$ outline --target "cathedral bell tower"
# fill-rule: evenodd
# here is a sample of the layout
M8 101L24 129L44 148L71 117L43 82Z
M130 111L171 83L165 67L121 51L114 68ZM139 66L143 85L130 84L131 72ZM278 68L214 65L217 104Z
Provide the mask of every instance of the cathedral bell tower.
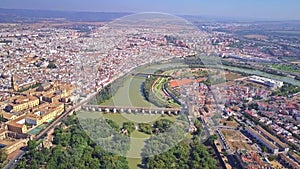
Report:
M11 84L12 88L14 91L18 91L19 89L19 88L16 82L14 75L12 75L11 80Z

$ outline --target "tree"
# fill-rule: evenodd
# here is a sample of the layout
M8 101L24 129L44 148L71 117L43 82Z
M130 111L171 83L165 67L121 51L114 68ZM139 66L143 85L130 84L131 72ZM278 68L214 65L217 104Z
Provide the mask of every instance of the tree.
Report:
M129 135L135 130L135 126L134 123L130 122L124 122L123 125L123 129L127 130L127 131Z
M140 131L147 134L152 134L152 126L150 124L144 123L140 123L138 124L139 128L139 132Z
M194 133L197 134L201 134L203 128L202 123L198 120L200 119L195 119L195 120L194 124L197 129L198 130Z
M49 149L45 148L40 149L36 149L37 143L32 140L28 142L29 151L19 161L16 168L44 168L48 169L67 168L80 168L84 169L95 168L120 168L129 169L128 164L125 157L119 157L110 153L106 152L100 147L95 144L85 132L81 127L80 123L75 123L66 129L62 129L61 127L57 127L54 132L54 140L53 144L57 144ZM89 123L93 123L101 125L106 124L107 125L105 121L99 121L99 119L90 120L85 122ZM72 120L68 119L63 121L63 123L69 123L74 120L74 121L78 121L76 117L68 117L73 119ZM124 148L125 153L128 149ZM118 146L112 145L113 146L117 148ZM105 122L103 123L96 123L98 122Z
M267 149L264 145L262 148L262 152L267 152Z
M5 119L3 118L3 114L0 114L0 122L5 122Z
M29 140L27 144L28 144L28 147L29 151L35 150L37 146L37 142L34 140Z
M227 119L227 121L234 121L234 118L231 116L230 115Z
M4 163L7 159L7 155L6 151L2 148L1 150L0 148L0 163Z
M273 161L276 160L276 156L274 155L269 155L268 158L269 161Z
M118 124L114 121L109 119L105 119L108 124L114 129L117 131L119 131L120 128Z
M218 137L215 133L214 135L209 136L208 142L212 145L214 144L214 141L218 139Z
M20 169L25 169L26 167L26 161L27 160L23 159L19 161L17 165L17 168Z
M160 120L155 122L154 125L154 127L159 129L160 132L164 132L165 131L169 128L170 128L173 123L173 122L167 119L160 119Z
M210 168L215 169L217 168L216 161L211 157L206 148L197 138L190 143L186 143L188 144L182 142L177 145L169 150L161 154L146 158L144 162L146 167L151 169L158 168L182 168L186 169L191 168Z

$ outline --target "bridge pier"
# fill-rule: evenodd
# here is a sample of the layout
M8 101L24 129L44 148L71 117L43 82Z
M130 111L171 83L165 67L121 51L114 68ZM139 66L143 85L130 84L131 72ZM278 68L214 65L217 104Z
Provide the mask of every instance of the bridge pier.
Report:
M81 107L82 109L83 110L84 110L92 112L97 112L95 111L110 113L131 113L138 114L136 113L147 114L161 114L176 115L180 114L180 109L174 108L152 108L152 109L145 107L136 107L134 108L130 107L112 106L103 106L89 105L85 105Z

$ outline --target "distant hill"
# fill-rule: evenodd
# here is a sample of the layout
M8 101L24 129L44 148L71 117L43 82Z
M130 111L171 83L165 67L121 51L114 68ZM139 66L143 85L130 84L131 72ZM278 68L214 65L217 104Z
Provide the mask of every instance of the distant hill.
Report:
M129 13L124 13L102 12L84 12L62 11L40 10L17 9L4 9L0 8L0 22L36 22L44 20L50 20L60 18L62 18L69 21L75 21L96 22L103 22L110 21L117 18L131 14Z

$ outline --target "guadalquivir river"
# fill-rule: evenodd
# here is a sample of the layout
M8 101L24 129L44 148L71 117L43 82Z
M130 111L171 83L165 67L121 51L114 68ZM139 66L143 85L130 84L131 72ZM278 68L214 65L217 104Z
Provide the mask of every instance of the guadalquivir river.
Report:
M124 106L145 107L156 107L145 99L142 93L141 89L142 85L145 80L145 78L143 77L139 77L131 75L129 75L127 79L124 82L122 87L118 89L117 93L110 99L101 104L102 105L109 105ZM146 66L132 73L153 73L158 70L160 69L171 68L181 67L185 66L184 64L180 63L175 63L177 64L171 63L165 63L163 64L155 64Z
M141 91L142 82L143 83L145 79L146 78L129 75L127 79L124 82L122 87L118 89L117 93L113 97L102 104L103 105L111 105L124 106L147 107L156 107L145 99ZM219 67L222 69L226 69L230 71L242 72L255 75L262 76L269 78L278 80L295 85L300 86L300 81L294 79L290 77L285 77L277 75L275 75L267 73L257 70L246 69L242 68L227 66L223 66ZM154 64L146 66L145 66L134 72L131 73L135 73L138 72L141 73L154 73L156 70L168 68L173 69L187 67L184 63L180 63L176 62L177 63L170 63Z

